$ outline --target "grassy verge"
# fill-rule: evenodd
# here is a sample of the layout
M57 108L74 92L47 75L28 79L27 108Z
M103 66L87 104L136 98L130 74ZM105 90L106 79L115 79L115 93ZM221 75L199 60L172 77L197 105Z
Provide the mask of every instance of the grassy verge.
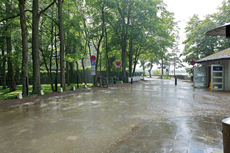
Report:
M0 100L9 99L16 99L18 93L22 93L22 85L17 85L16 88L18 90L11 92L10 93L9 88L5 89L2 89L2 86L0 86ZM43 90L44 94L48 93L52 93L51 85L49 84L42 84L41 86L41 90ZM76 89L77 88L77 84L70 84L70 86L67 86L66 84L66 90L72 90L74 85ZM29 85L29 95L32 95L32 85ZM92 83L88 83L87 86L89 87L93 87L93 84ZM84 88L84 84L79 84L79 88ZM60 84L58 84L58 89L60 88Z
M163 79L171 79L171 77L167 76L163 76ZM161 79L161 77L160 77L157 79Z

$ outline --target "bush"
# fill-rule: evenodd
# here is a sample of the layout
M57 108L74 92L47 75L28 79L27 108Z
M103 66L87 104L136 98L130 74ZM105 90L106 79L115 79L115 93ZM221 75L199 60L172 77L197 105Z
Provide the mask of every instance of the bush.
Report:
M190 76L190 80L193 81L193 76Z
M163 76L163 79L171 79L171 77L167 76ZM157 79L161 79L161 77L160 77Z
M154 70L153 73L153 75L161 75L161 70Z

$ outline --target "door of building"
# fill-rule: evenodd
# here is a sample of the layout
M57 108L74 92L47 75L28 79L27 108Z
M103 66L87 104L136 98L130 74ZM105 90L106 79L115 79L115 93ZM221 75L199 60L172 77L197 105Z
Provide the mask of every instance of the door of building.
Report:
M224 89L223 85L224 87L224 67L220 65L211 65L211 90L222 90Z
M193 83L194 87L206 87L206 68L204 67L195 67L194 65L193 70L193 74L194 72L193 79Z

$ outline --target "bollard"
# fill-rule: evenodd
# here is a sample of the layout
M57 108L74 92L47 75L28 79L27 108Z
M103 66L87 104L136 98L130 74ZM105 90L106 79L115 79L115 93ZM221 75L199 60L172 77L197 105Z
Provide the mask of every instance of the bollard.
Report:
M75 86L73 86L73 90L75 90Z
M222 129L223 135L223 145L224 151L223 149L224 153L229 153L230 151L230 144L229 146L230 142L230 118L225 118L227 119L223 119L222 121L222 125L223 131Z
M23 99L22 94L23 93L18 93L17 98L19 99Z
M40 95L44 95L44 94L43 90L40 90Z
M133 77L131 77L131 84L133 84Z
M63 89L61 87L60 90L61 94L63 91Z
M175 76L175 85L177 85L177 78Z

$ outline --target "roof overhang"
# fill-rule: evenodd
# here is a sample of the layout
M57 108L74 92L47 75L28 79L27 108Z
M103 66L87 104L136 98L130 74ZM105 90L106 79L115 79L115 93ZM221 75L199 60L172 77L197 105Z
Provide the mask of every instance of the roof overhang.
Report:
M195 62L196 63L201 63L214 61L223 60L228 60L229 59L230 61L230 57L222 57L222 58L208 59L202 59Z
M229 26L230 26L230 23L226 23L226 24L213 29L206 32L205 34L211 36L226 36L226 27Z

